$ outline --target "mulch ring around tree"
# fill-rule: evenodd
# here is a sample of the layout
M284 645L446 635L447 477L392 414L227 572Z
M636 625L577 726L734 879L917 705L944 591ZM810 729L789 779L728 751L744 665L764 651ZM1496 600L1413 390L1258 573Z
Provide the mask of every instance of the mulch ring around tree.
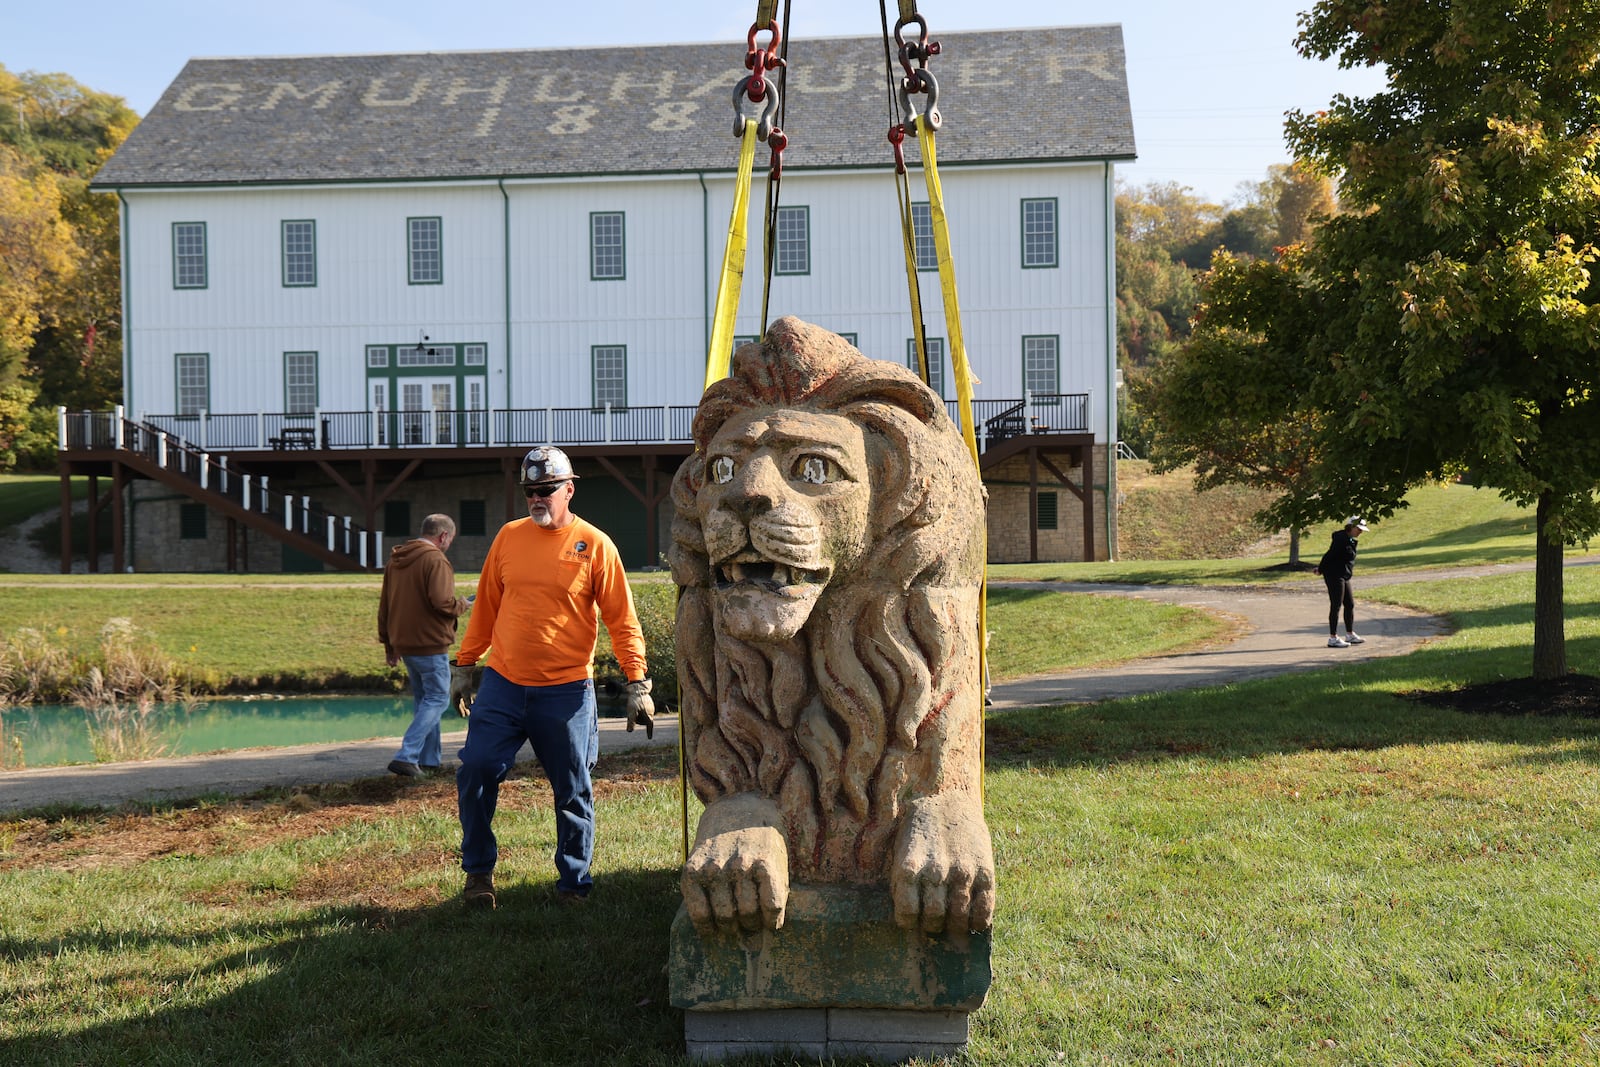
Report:
M1538 681L1530 677L1499 680L1446 691L1413 690L1399 695L1419 703L1475 714L1561 716L1600 718L1600 676L1573 673L1556 680Z

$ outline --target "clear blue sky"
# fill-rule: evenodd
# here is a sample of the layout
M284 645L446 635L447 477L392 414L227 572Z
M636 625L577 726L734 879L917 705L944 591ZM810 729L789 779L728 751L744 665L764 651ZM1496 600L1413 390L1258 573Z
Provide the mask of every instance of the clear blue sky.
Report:
M730 67L742 60L743 40L756 8L755 0L615 0L589 3L554 0L282 0L227 3L216 0L60 0L28 4L26 14L0 18L0 63L13 71L65 72L93 89L121 95L143 115L190 57L621 45L730 41ZM1217 0L1201 3L1166 0L917 0L935 40L943 30L1122 23L1139 162L1117 169L1132 184L1175 181L1218 203L1231 200L1240 182L1260 180L1273 163L1288 162L1281 134L1285 110L1324 107L1335 94L1368 95L1382 86L1381 74L1307 62L1292 48L1299 14L1312 0ZM878 34L878 5L870 0L791 0L793 37ZM631 49L618 59L648 73L651 55ZM1027 70L1018 70L1019 102L1026 99ZM887 0L892 22L897 0Z

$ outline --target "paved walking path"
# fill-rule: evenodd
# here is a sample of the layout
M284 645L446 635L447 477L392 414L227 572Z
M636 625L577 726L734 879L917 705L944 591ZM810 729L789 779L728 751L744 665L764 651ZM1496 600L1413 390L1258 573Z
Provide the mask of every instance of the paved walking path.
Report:
M997 684L992 690L992 710L1105 700L1163 690L1221 685L1283 672L1408 653L1423 643L1449 632L1442 619L1357 597L1357 627L1367 643L1344 649L1326 648L1326 593L1314 578L1267 587L1182 587L1079 583L994 583L1101 595L1130 596L1189 606L1238 619L1243 631L1236 639L1214 647L1056 676L1019 679ZM362 742L263 749L125 763L66 766L0 772L0 813L58 805L105 806L172 801L216 794L243 795L265 789L349 781L383 775L398 741L389 738ZM676 747L677 717L659 716L653 741L646 741L641 730L628 734L621 719L601 720L600 747L604 753L645 746ZM1531 563L1383 577L1383 583L1529 570ZM464 730L444 735L445 753L456 752L465 738ZM1569 561L1569 565L1590 565L1599 559ZM1381 583L1375 578L1360 585L1368 590Z

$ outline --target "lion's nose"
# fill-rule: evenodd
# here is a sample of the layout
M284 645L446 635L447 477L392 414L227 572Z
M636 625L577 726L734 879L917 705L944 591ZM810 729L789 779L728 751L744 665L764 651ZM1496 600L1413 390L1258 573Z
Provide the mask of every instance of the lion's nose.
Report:
M724 496L724 504L747 521L773 508L781 490L782 481L773 458L758 453L748 459L728 486Z

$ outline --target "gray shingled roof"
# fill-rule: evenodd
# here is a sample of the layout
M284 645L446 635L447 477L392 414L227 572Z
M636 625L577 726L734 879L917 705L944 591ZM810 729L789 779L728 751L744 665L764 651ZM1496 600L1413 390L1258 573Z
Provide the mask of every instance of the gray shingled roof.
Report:
M732 170L737 160L732 93L745 71L742 42L602 48L301 57L192 59L95 179L96 187L255 182L382 181ZM1013 160L1127 160L1135 155L1120 25L933 34L943 51L928 64L939 80L944 124L937 139L941 164ZM796 39L789 49L786 168L884 166L890 158L888 92L880 37Z

